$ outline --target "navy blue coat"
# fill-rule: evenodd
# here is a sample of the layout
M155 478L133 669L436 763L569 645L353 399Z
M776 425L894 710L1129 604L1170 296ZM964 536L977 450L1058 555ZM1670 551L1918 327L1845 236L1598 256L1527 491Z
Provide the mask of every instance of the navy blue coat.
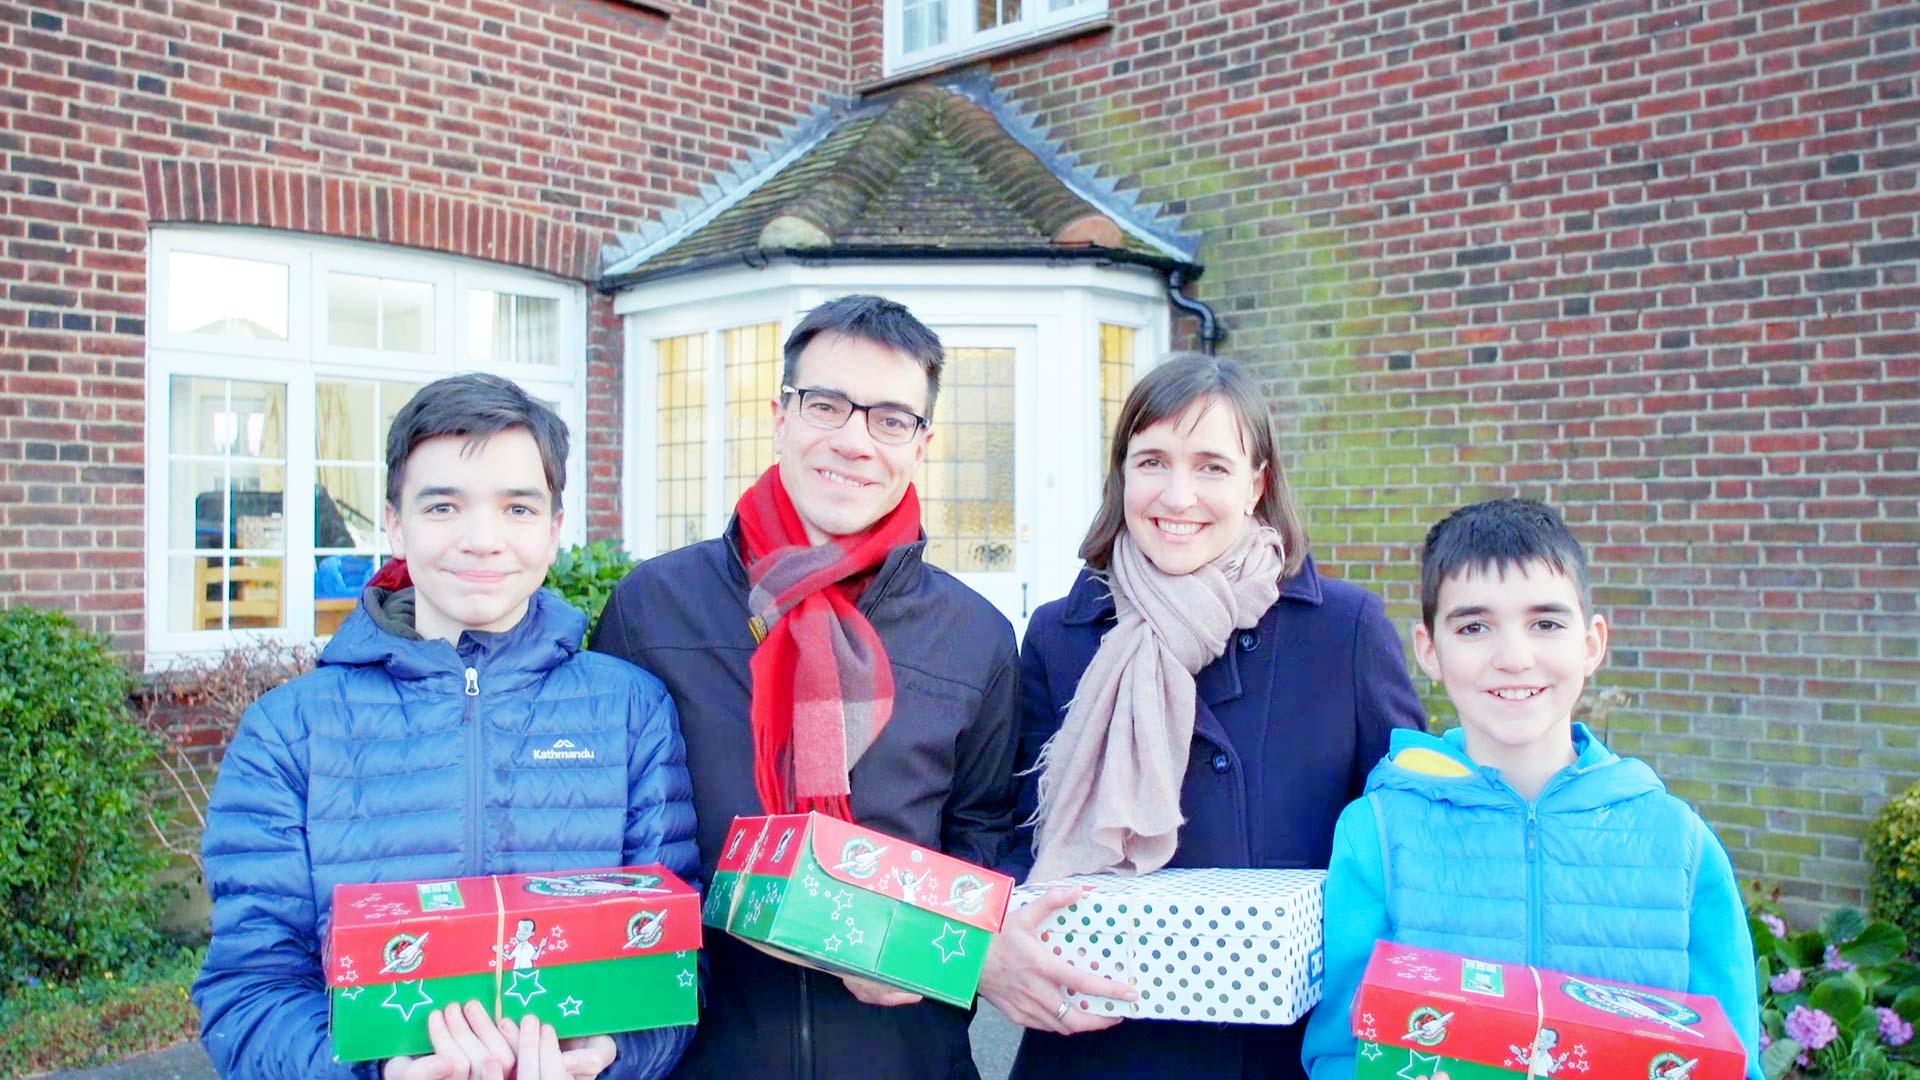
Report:
M519 624L502 633L464 633L459 643L402 637L379 627L364 600L322 652L319 669L268 693L248 710L222 764L209 807L204 845L206 877L214 902L207 964L193 990L207 1050L221 1076L251 1080L378 1077L377 1063L346 1066L333 1060L321 957L335 884L661 863L692 880L698 865L691 791L672 702L659 680L619 659L579 651L587 620L557 595L542 589ZM608 1080L659 1076L674 1063L692 1037L685 1027L622 1034ZM553 759L534 755L562 737L594 756Z
M1255 627L1238 632L1225 653L1196 676L1198 703L1191 752L1182 790L1183 824L1171 867L1326 868L1334 826L1343 807L1362 792L1370 769L1386 753L1392 728L1425 726L1400 640L1377 596L1355 585L1319 576L1310 557ZM1027 1031L1015 1067L1015 1077L1160 1077L1173 1075L1304 1078L1298 1059L1302 1024L1283 1027L1130 1020L1106 1031L1066 1037ZM1114 604L1101 578L1084 571L1066 597L1036 609L1023 645L1019 769L1026 771L1057 727L1104 634L1114 626ZM1021 827L1005 869L1021 877L1031 866L1031 827ZM1019 820L1032 817L1038 780L1029 774L1022 785Z

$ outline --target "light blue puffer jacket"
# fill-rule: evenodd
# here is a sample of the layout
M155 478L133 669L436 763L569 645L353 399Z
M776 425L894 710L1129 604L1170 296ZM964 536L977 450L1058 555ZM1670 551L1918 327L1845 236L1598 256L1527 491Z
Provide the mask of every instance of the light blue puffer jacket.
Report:
M1759 1078L1757 986L1750 933L1731 863L1710 828L1687 804L1669 794L1645 762L1617 757L1583 724L1572 725L1575 763L1553 776L1532 802L1466 754L1462 728L1437 737L1414 731L1394 731L1390 754L1370 774L1366 796L1349 805L1337 825L1327 888L1325 997L1310 1020L1302 1056L1313 1080L1346 1080L1354 1071L1350 1006L1375 941L1385 939L1488 959L1713 996L1749 1050L1749 1076Z
M221 1076L248 1080L377 1077L376 1063L348 1066L333 1060L321 958L335 884L661 863L691 881L698 869L691 791L673 703L657 678L621 660L580 650L585 617L546 589L535 594L526 617L508 632L463 634L459 645L399 636L380 627L370 609L388 594L372 589L321 654L319 669L265 695L248 711L227 753L210 803L204 845L207 882L214 900L212 944L192 995L201 1012L203 1041ZM607 1078L664 1076L691 1039L691 1027L617 1036L619 1055ZM571 740L573 754L534 756L561 739Z

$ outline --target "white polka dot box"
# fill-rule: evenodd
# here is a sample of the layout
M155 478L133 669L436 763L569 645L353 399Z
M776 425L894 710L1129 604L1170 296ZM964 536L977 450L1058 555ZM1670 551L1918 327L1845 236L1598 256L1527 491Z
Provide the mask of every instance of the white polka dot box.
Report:
M1589 1080L1741 1080L1746 1074L1746 1051L1713 998L1462 956L1382 941L1375 946L1351 1012L1356 1043L1356 1080L1512 1080L1545 1077L1580 1077Z
M536 1016L568 1037L695 1023L698 1015L697 954L702 942L700 897L691 887L660 865L335 886L324 963L330 998L332 1042L340 1061L357 1061L430 1052L427 1019L436 1008L454 1002L481 1001L495 1017Z
M1324 870L1171 869L1138 876L1090 874L1026 886L1014 894L1016 907L1031 902L1053 884L1092 884L1096 891L1057 914L1044 930L1053 951L1071 964L1127 982L1140 992L1138 1003L1070 994L1071 1007L1108 1015L1217 1023L1290 1024L1320 1000L1324 962L1322 947Z

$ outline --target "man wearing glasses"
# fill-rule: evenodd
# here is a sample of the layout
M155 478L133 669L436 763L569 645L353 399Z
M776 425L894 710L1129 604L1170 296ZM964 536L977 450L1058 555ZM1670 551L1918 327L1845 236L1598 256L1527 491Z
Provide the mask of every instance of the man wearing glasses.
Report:
M628 659L663 678L679 709L694 791L704 881L710 879L726 831L735 815L818 810L987 866L999 859L1013 816L1014 725L1019 673L1011 625L988 602L945 572L923 563L919 500L911 483L926 453L944 353L938 338L899 304L874 296L846 296L811 310L786 340L781 394L772 404L776 463L741 497L725 535L659 556L638 566L615 591L590 646ZM966 1012L866 981L803 969L719 934L708 936L708 994L697 1037L675 1076L724 1078L972 1076ZM994 948L983 983L1012 988L993 1000L1018 1018L1015 990L1042 1002L1049 1021L1062 986L1115 994L1049 955L1027 933L1018 948Z

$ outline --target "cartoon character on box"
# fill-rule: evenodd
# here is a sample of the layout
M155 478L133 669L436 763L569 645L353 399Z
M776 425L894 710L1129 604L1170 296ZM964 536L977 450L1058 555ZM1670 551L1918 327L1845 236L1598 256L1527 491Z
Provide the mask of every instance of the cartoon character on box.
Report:
M1567 1062L1571 1055L1565 1054L1555 1056L1552 1052L1559 1042L1559 1033L1551 1027L1542 1027L1535 1035L1530 1047L1524 1049L1516 1044L1508 1046L1517 1059L1527 1067L1529 1076L1551 1076Z
M537 942L532 939L536 929L535 921L530 918L520 918L517 923L513 937L505 947L494 946L494 951L504 960L510 961L512 970L530 970L549 944L543 939Z

